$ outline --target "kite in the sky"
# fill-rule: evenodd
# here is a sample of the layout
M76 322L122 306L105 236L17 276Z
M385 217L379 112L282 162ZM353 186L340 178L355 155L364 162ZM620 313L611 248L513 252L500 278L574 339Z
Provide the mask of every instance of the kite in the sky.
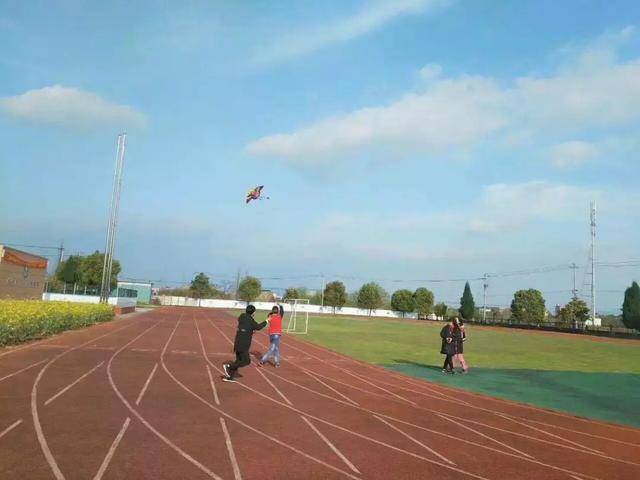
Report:
M257 186L254 188L248 191L246 198L247 205L250 201L255 200L269 199L269 197L263 197L262 194L262 190L264 187L262 184L261 186Z

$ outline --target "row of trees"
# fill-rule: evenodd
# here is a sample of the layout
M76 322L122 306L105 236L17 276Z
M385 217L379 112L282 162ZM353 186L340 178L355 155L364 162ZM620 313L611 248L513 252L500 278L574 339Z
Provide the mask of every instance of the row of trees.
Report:
M394 310L405 314L414 312L423 317L432 313L440 317L455 314L466 320L471 320L480 313L476 307L469 283L465 284L459 308L451 313L445 303L434 304L434 294L426 288L419 288L412 292L407 289L396 290L391 296L378 284L374 282L366 283L356 292L350 295L343 282L333 281L326 284L323 293L310 295L305 289L288 288L284 295L284 300L307 298L314 304L323 304L337 310L348 304L371 312L388 305ZM544 298L541 292L535 288L516 291L510 307L511 320L523 324L537 324L545 322L548 316ZM97 252L87 257L71 257L58 268L55 274L69 283L75 278L90 279L101 279L103 255ZM566 305L557 307L555 313L555 322L570 326L582 323L589 319L590 312L586 303L578 298L573 298ZM622 311L622 321L627 328L640 330L640 287L634 282L626 291ZM211 284L209 278L202 272L194 277L188 289L173 290L174 294L189 296L193 298L220 298L224 295ZM257 300L262 292L262 285L258 278L247 276L238 285L237 298L249 302ZM120 270L120 264L114 261L114 278Z

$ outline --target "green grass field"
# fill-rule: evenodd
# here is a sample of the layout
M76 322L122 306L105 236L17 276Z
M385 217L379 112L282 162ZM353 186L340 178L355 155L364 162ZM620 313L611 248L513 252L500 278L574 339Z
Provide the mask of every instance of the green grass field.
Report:
M640 393L640 342L609 339L598 339L577 335L549 334L520 330L467 326L469 339L465 344L465 357L471 368L469 375L445 375L441 373L443 357L440 353L440 331L442 324L434 323L396 320L323 317L310 317L310 332L306 339L355 358L428 380L478 392L589 417L640 427L640 414L637 403Z

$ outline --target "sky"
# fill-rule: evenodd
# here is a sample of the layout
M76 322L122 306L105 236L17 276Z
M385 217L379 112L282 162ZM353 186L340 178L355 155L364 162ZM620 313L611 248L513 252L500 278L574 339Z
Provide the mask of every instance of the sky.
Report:
M182 283L203 270L217 283L234 279L238 270L263 278L264 287L306 286L319 289L323 280L341 279L352 290L373 279L387 289L429 287L439 300L457 304L465 280L469 278L477 302L482 302L484 273L535 272L488 278L487 305L508 305L516 288L542 289L549 308L569 300L574 279L568 264L577 263L577 289L588 294L589 202L595 200L598 208L597 269L598 303L602 311L619 311L624 288L640 276L640 170L640 4L636 1L464 0L216 1L160 2L0 1L0 242L44 246L64 244L68 254L103 250L118 133L127 131L127 147L116 255L123 263L123 277ZM245 205L244 194L254 185L263 185L270 199ZM632 266L610 265L633 260Z

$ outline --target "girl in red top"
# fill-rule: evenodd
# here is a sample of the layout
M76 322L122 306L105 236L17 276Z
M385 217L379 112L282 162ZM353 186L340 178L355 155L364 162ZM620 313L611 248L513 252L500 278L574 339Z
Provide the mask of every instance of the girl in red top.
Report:
M274 357L275 367L280 367L280 357L279 348L282 331L282 309L275 305L268 317L270 343L270 347L261 359L259 365L261 366L265 364L272 355Z

